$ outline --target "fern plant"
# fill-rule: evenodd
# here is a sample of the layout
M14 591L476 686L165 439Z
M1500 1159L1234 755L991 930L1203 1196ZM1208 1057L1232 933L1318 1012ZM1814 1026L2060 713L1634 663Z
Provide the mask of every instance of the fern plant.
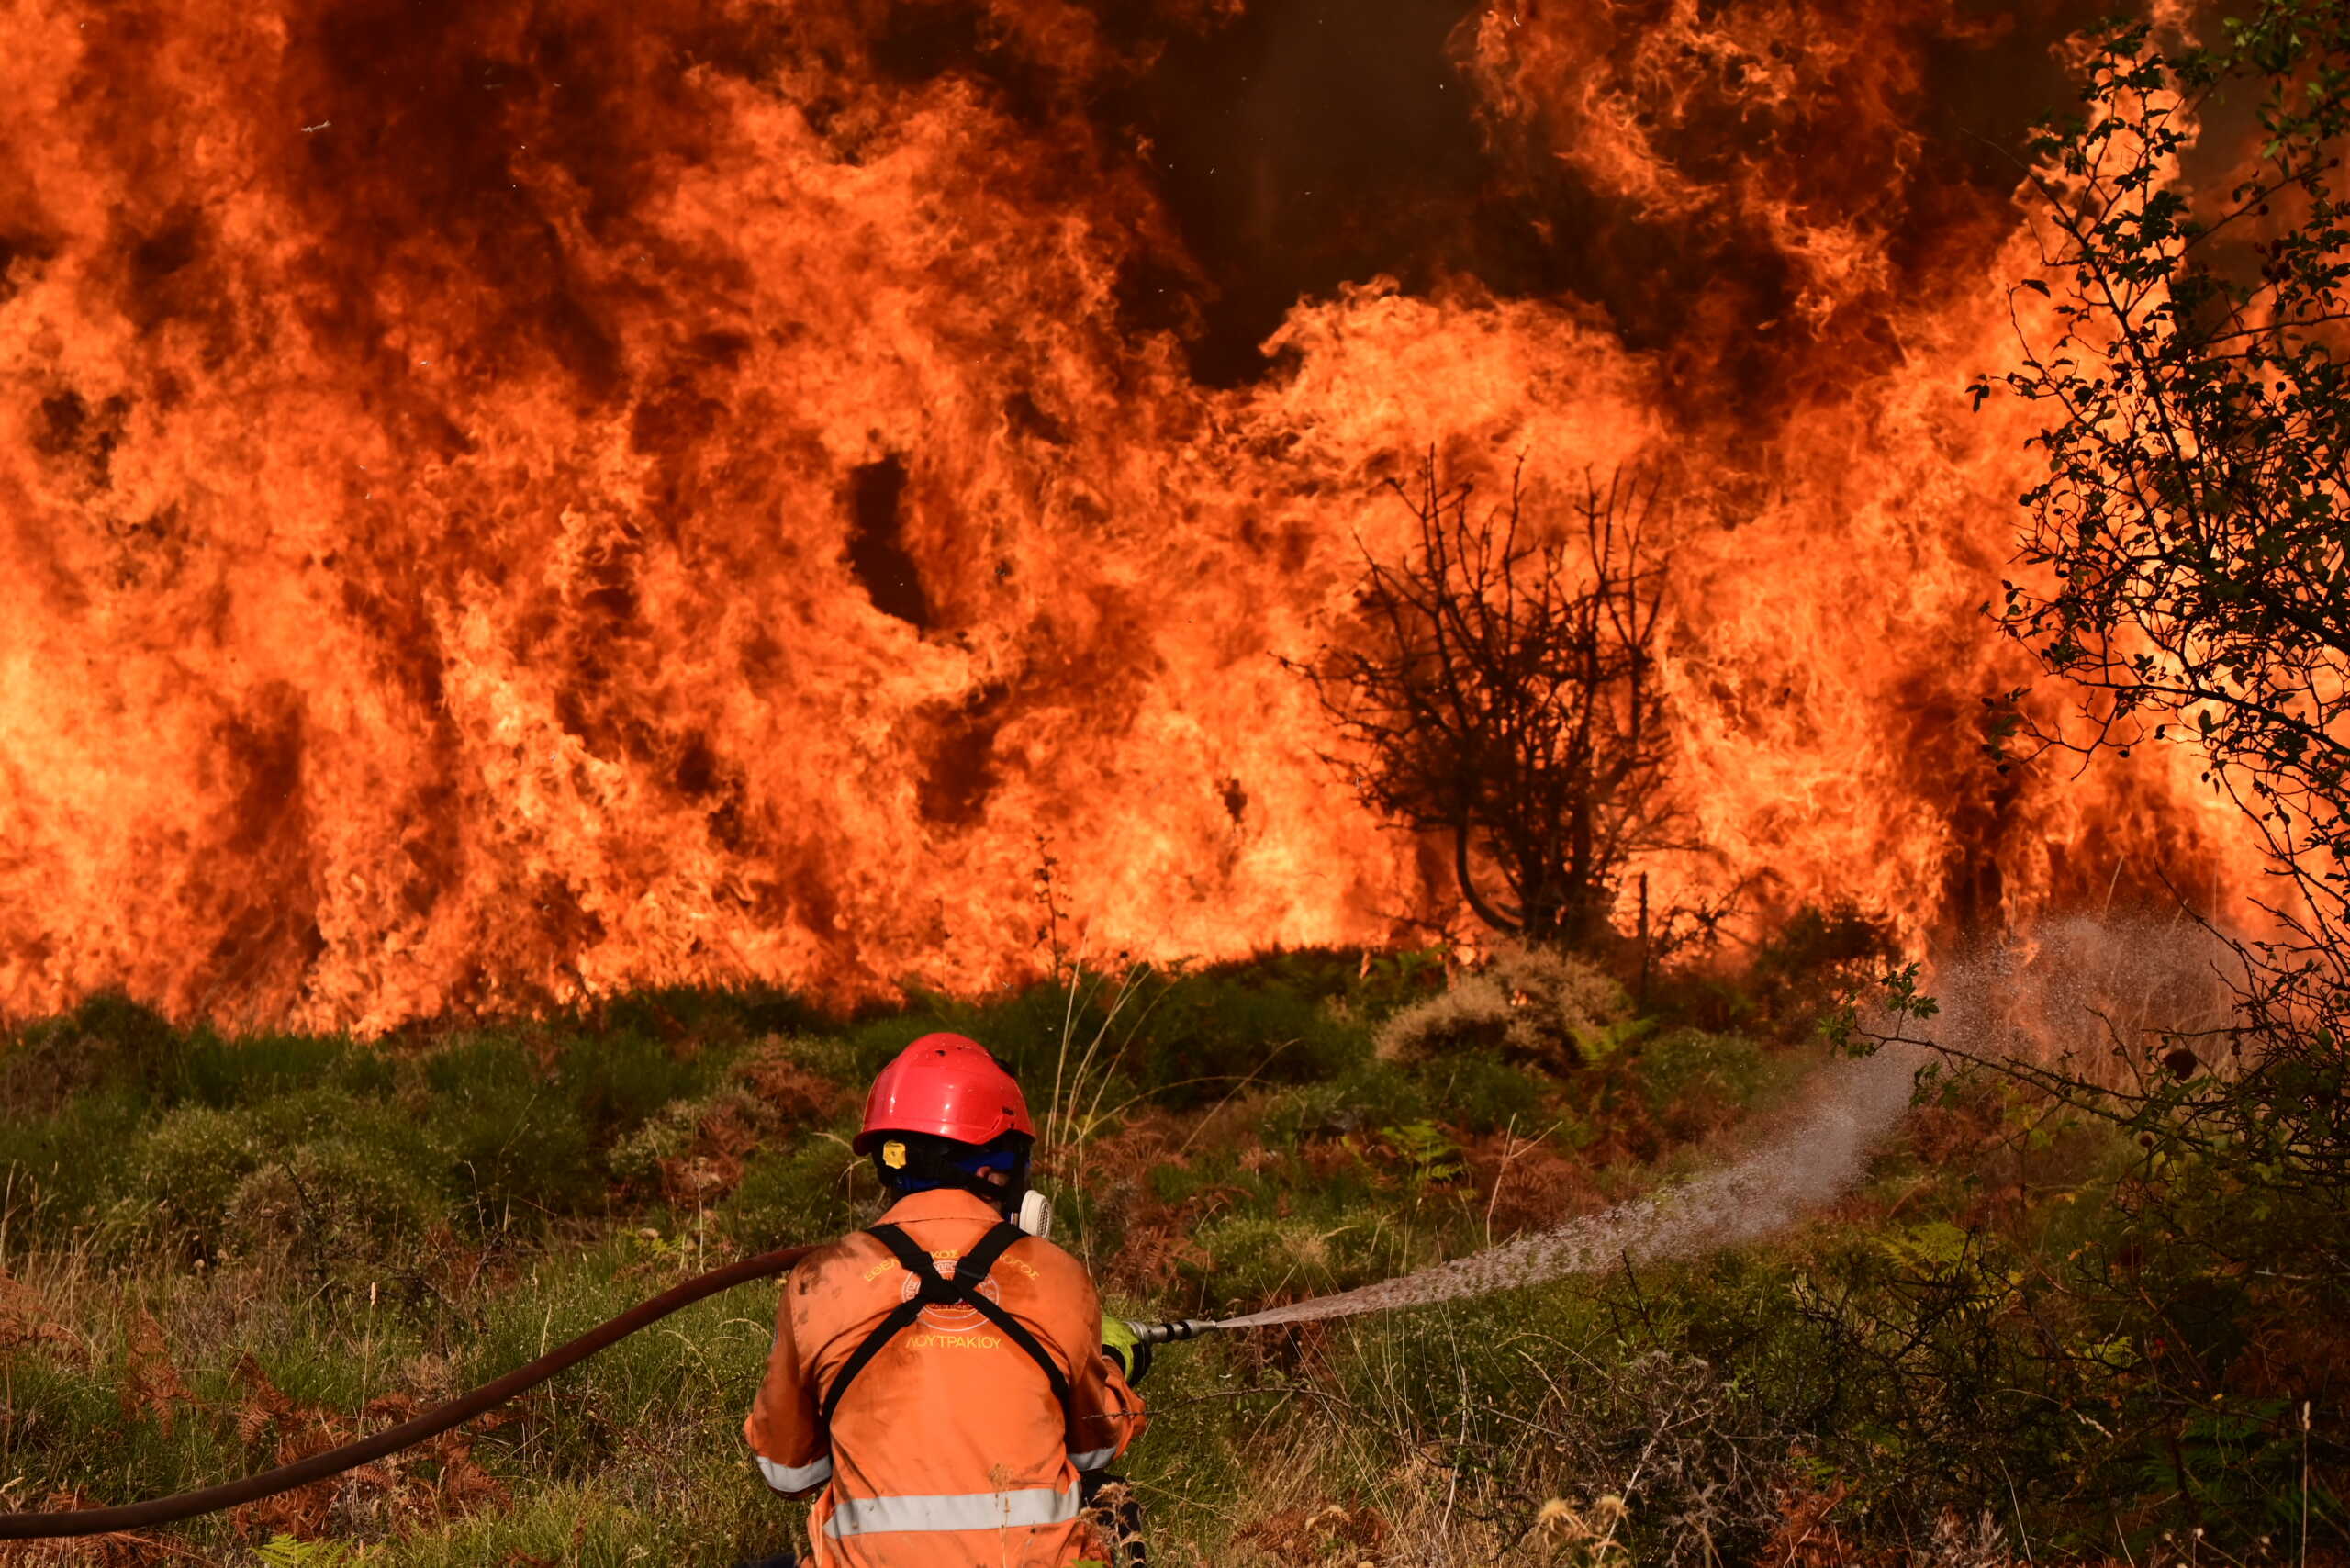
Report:
M340 1542L325 1539L304 1540L281 1533L256 1549L255 1561L265 1568L344 1568L358 1562L360 1557L353 1550Z

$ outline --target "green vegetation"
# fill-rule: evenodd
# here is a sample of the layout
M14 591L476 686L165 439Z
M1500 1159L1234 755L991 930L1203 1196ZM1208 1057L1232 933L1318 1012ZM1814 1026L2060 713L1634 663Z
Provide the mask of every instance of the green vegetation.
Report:
M846 1147L867 1074L918 1032L956 1026L1012 1057L1059 1132L1046 1164L1068 1243L1131 1315L1209 1316L1370 1282L1595 1209L1721 1155L1830 1057L1793 1024L1743 1035L1699 1026L1723 1014L1808 1019L1821 973L1790 962L1789 942L1755 972L1657 988L1689 1005L1635 1020L1612 987L1561 981L1512 1005L1583 1009L1487 1030L1479 984L1425 955L1293 954L1195 973L1086 975L981 1005L924 998L908 1011L830 1022L771 998L637 997L586 1017L355 1042L183 1031L111 999L15 1033L0 1051L0 1479L15 1507L129 1500L239 1475L376 1428L499 1372L698 1270L869 1218L877 1193ZM1962 1562L2077 1557L2285 1562L2341 1547L2350 1465L2340 1412L2350 1303L2292 1199L2222 1180L1998 1076L1943 1077L1841 1205L1762 1248L1384 1316L1170 1348L1149 1383L1154 1426L1128 1460L1162 1564ZM0 1562L730 1563L787 1547L800 1519L758 1484L737 1432L767 1346L773 1292L755 1285L698 1305L506 1409L395 1462L143 1540L0 1551Z
M1993 752L2008 765L2186 748L2262 856L2276 889L2259 896L2267 928L2230 942L2234 1005L2221 1031L2160 1017L2133 1042L2137 1082L2088 1084L2042 1072L2038 1086L2118 1117L2168 1155L2337 1212L2350 1205L2350 1119L2340 1111L2350 1068L2350 574L2342 564L2350 510L2350 363L2341 331L2350 238L2341 167L2350 131L2350 7L2336 0L2273 0L2216 21L2204 43L2148 21L2114 23L2084 51L2080 112L2046 127L2032 147L2042 267L2018 286L2020 364L1998 381L2036 407L2047 477L2030 490L2014 580L2006 582L1996 621L2057 683L2076 711L2052 719L2012 694L1992 721Z

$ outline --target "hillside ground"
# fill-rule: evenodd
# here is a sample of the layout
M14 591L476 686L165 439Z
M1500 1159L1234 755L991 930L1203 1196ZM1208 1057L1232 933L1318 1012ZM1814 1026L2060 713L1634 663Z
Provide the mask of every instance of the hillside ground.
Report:
M419 1030L380 1041L185 1030L111 999L0 1040L0 1494L14 1509L126 1501L215 1483L347 1439L496 1375L701 1269L867 1222L878 1193L847 1145L869 1075L909 1039L939 1026L974 1034L1011 1061L1048 1121L1044 1169L1064 1241L1130 1316L1211 1316L1377 1280L1595 1210L1730 1155L1830 1057L1814 1026L1838 966L1816 920L1731 971L1658 980L1640 1006L1591 972L1454 975L1438 956L1306 953L1193 971L1075 972L1013 997L831 1019L782 994L644 994L564 1020ZM1407 1311L1170 1347L1146 1384L1153 1425L1125 1462L1160 1565L2032 1562L2272 1563L2344 1561L2345 1320L2340 1226L2217 1177L2148 1167L2143 1150L1997 1080L1955 1075L1933 1083L1845 1199L1762 1246ZM738 1432L770 1336L775 1288L761 1282L707 1301L429 1447L279 1498L147 1536L0 1549L0 1562L728 1565L798 1540L802 1513L761 1486Z

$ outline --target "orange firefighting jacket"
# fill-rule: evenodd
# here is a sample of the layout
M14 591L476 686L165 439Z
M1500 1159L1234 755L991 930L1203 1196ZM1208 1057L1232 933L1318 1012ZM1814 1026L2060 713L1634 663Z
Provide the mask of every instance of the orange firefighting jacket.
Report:
M825 1397L876 1327L918 1293L918 1282L880 1239L860 1231L801 1260L786 1279L769 1363L744 1430L768 1484L790 1495L823 1487L808 1521L816 1568L1053 1568L1110 1554L1080 1510L1079 1473L1105 1468L1144 1428L1143 1404L1100 1347L1101 1305L1081 1264L1050 1242L1024 1235L1004 1250L978 1289L1024 1328L1060 1372L1069 1390L1066 1412L1042 1365L974 1307L930 1304L853 1375L825 1427ZM934 1259L941 1278L1002 1221L993 1207L971 1193L940 1188L905 1196L882 1217Z

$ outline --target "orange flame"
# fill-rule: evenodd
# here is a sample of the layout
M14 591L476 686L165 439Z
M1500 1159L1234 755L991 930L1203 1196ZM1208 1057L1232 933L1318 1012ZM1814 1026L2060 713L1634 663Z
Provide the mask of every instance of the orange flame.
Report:
M1760 876L1779 899L1856 897L1926 931L2133 894L2165 876L2223 902L2245 884L2232 826L2182 762L1998 778L1979 756L1978 699L2024 673L1984 622L2031 467L2019 409L1967 413L1964 381L2013 353L2002 284L2028 267L2015 175L1955 129L2010 75L2054 92L2055 11L2001 33L1946 5L1492 6L1394 68L1422 98L1343 124L1474 128L1418 207L1396 158L1268 139L1332 55L1314 6L1170 3L1119 25L1057 0L784 7L295 0L281 7L32 0L6 13L0 231L0 1014L28 1015L115 985L179 1014L375 1031L449 1011L536 1007L639 985L767 979L844 997L913 980L969 992L1034 973L1040 838L1085 944L1160 957L1397 939L1445 907L1441 866L1370 819L1315 754L1329 743L1308 693L1281 669L1344 617L1357 545L1392 547L1404 520L1374 487L1432 442L1457 476L1496 477L1522 453L1539 484L1641 457L1672 472L1684 498L1669 672L1705 853L1651 867L1660 903ZM1257 369L1203 364L1268 277L1299 283ZM1254 119L1219 144L1222 106L1160 90L1233 50ZM1372 33L1419 12L1385 0L1338 24Z

